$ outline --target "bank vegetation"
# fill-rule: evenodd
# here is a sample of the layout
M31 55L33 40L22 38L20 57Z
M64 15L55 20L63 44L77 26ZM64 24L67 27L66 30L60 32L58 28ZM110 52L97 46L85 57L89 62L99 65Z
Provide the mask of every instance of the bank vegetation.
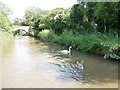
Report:
M89 3L81 2L77 2L79 3L72 6L72 7L67 9L61 8L56 8L52 10L46 11L41 10L40 8L34 7L30 7L25 10L25 14L23 18L24 19L16 19L14 23L14 24L23 25L28 25L34 28L35 30L32 34L34 37L40 39L44 41L48 41L55 42L68 46L70 46L70 45L76 49L77 49L84 52L91 52L103 55L104 57L105 58L120 59L120 46L118 37L120 29L119 21L118 19L120 15L120 3L118 2L87 2Z

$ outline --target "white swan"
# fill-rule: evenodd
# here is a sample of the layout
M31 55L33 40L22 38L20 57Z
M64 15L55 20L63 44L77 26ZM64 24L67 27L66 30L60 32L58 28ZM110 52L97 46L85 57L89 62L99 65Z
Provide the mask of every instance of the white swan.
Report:
M60 50L60 54L66 55L70 55L71 54L71 50L72 46L71 47L70 45L69 50Z

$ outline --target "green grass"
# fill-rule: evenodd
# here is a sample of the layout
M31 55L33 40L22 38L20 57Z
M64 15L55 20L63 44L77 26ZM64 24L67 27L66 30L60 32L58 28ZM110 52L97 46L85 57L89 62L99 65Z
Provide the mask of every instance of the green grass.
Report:
M71 32L73 31L64 30L64 32L60 35L59 36L54 33L53 31L49 30L44 30L42 31L37 34L37 38L38 38L45 41L53 41L58 43L63 44L67 46L72 46L74 48L84 52L93 52L99 54L104 55L104 58L109 58L116 59L120 58L120 53L118 53L118 50L120 50L120 45L118 43L118 36L119 35L110 33L106 34L102 34L97 32L95 33L85 34L81 34L77 35L79 34L76 35Z
M12 38L12 34L9 33L4 31L0 31L0 45L4 42L5 42L11 38Z
M47 30L43 30L37 34L38 39L44 40L45 41L49 39L48 36L48 35L50 32L50 31L46 29Z

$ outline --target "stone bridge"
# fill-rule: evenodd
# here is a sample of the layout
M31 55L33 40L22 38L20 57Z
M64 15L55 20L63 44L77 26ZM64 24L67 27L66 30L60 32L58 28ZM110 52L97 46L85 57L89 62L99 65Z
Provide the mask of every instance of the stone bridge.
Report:
M22 31L29 32L30 28L29 26L14 26L13 29L13 31L24 30Z
M17 35L29 35L31 31L33 31L32 27L28 26L14 26L12 30L14 34L14 36ZM23 31L25 32L20 32Z

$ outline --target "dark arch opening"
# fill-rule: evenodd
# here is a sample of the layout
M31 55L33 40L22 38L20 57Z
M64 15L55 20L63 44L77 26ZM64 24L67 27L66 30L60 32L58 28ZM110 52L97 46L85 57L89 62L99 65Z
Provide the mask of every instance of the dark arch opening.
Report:
M23 35L21 36L27 35L28 31L27 33L24 29L19 29L14 31L14 36L17 35Z

